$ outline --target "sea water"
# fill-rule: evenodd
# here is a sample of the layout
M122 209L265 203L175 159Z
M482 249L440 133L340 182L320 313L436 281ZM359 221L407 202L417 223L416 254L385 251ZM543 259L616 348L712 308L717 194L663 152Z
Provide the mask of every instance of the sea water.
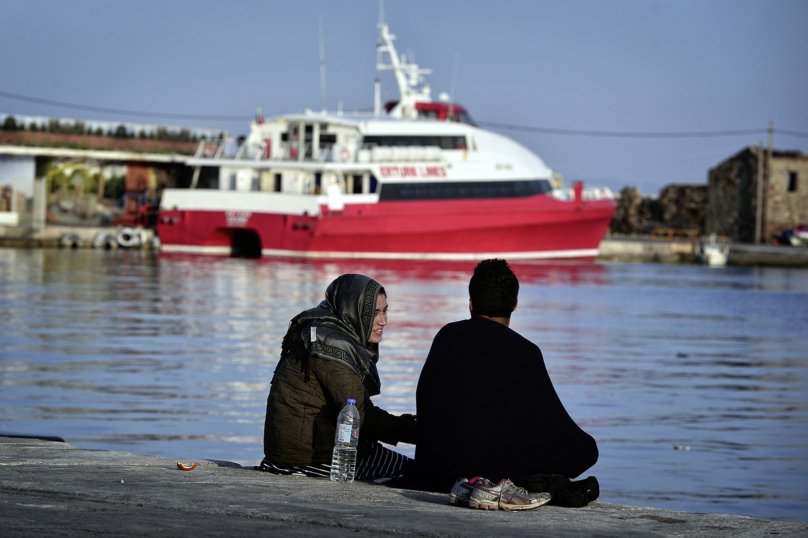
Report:
M255 465L261 460L266 397L289 319L321 302L327 284L341 273L360 272L376 278L388 291L390 313L378 364L383 391L373 402L392 413L415 413L415 387L434 334L447 322L468 317L468 279L474 263L389 262L222 258L121 250L111 251L0 248L0 432L59 436L81 448L121 450L177 458L209 458ZM701 512L720 512L806 522L808 516L808 271L803 269L708 267L686 265L630 264L513 264L521 283L519 306L510 326L540 346L555 387L571 416L598 441L600 460L587 474L599 478L602 501ZM400 444L396 449L412 456L415 447Z

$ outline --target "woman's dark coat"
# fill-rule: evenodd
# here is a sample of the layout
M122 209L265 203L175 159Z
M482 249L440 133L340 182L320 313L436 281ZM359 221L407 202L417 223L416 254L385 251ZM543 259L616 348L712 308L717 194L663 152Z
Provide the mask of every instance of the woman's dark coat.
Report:
M264 438L265 457L275 465L286 467L331 463L338 414L349 398L355 399L361 419L360 434L360 458L369 441L381 441L394 445L400 442L415 443L415 422L392 415L374 405L370 398L380 393L380 382L376 366L378 359L378 345L368 342L373 324L377 298L382 286L364 275L342 275L328 286L325 300L317 307L303 312L291 320L289 330L284 338L280 361L275 371L267 404ZM316 334L312 340L312 327Z

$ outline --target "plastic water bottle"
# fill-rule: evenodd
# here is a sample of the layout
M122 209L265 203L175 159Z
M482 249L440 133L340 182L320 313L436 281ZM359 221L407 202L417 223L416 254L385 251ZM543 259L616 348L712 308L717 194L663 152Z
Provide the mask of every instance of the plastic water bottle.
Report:
M330 479L335 482L352 483L355 475L356 458L360 424L360 415L356 408L354 399L348 399L347 404L341 411L338 418L331 468Z

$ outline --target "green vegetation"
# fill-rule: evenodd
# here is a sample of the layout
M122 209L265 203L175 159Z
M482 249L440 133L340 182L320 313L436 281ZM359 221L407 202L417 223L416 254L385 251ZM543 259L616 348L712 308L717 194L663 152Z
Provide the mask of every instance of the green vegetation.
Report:
M83 159L60 164L50 159L44 159L37 165L37 172L43 171L48 183L47 191L49 196L59 193L63 196L69 194L97 194L100 176L98 170L90 167ZM109 200L116 201L125 193L125 176L115 176L105 181L104 188L104 198Z
M12 116L7 116L2 126L2 129L8 131L16 131L18 128L14 117Z
M116 201L125 193L125 176L117 176L109 179L105 182L104 193L104 198Z
M14 116L8 115L0 127L4 131L17 131L44 132L59 134L98 136L105 136L120 139L136 139L191 143L200 141L200 137L191 134L189 129L182 128L179 132L171 131L162 126L153 131L148 132L144 130L134 131L129 131L123 123L119 124L115 129L105 132L100 126L94 129L86 126L84 122L78 121L69 124L61 122L57 119L51 118L46 125L40 126L33 124L27 127L23 124L18 124Z

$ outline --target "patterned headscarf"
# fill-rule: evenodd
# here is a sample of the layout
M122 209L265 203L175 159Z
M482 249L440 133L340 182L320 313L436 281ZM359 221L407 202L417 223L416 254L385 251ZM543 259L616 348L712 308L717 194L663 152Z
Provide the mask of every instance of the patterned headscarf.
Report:
M303 312L294 317L283 340L281 356L278 367L286 360L299 361L307 383L310 379L309 357L313 356L326 360L332 360L343 364L355 373L372 396L380 393L380 381L376 367L378 359L378 344L367 342L371 335L378 294L382 288L379 283L364 275L346 274L335 279L327 288L324 300L317 307ZM312 342L311 331L313 326L316 330L316 339Z

